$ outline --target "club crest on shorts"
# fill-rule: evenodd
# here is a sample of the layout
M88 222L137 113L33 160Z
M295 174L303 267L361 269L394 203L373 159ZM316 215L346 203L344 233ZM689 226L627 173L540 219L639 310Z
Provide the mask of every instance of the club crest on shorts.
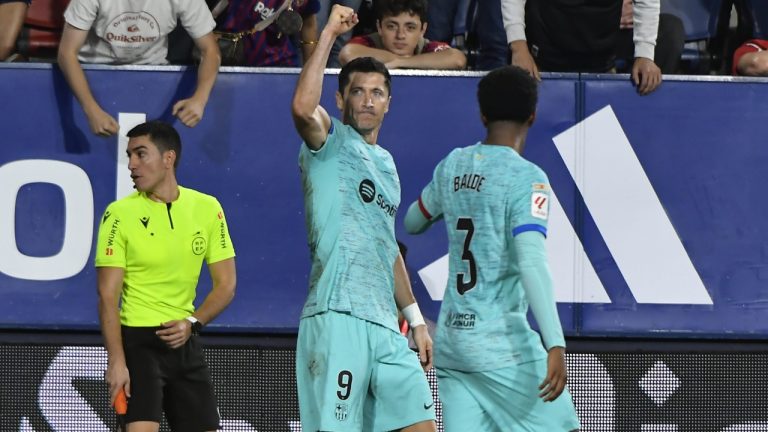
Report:
M348 413L348 405L344 403L336 403L335 406L335 416L338 421L344 421L347 419Z

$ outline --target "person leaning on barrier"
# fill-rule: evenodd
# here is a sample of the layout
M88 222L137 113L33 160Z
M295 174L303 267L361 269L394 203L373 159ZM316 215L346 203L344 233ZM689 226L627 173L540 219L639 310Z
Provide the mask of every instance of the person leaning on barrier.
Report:
M663 74L677 74L681 61L681 56L685 42L685 30L682 20L673 14L661 13L659 17L657 37L654 53L654 61ZM627 73L633 67L636 47L634 40L634 0L623 0L621 18L616 52L618 63L623 63L625 67L617 68L618 73Z
M85 113L93 134L108 136L118 133L118 122L101 107L93 96L80 63L155 65L167 64L168 35L176 26L179 19L201 52L201 59L198 69L197 87L191 97L178 101L173 107L172 113L186 126L193 127L202 119L204 110L217 76L220 60L219 49L212 32L215 22L204 0L179 0L163 1L129 0L119 2L107 0L72 0L65 12L64 17L66 22L58 52L58 64Z
M465 69L467 59L463 53L444 42L432 41L423 38L427 28L427 0L381 0L377 5L377 33L352 38L339 53L339 60L343 65L358 57L373 57L385 64L390 69L404 68L417 69Z
M500 1L504 27L511 56L511 64L527 70L533 76L539 79L539 71L560 72L607 73L615 71L616 38L620 30L623 0L594 0L590 2L574 2L566 0L491 0L479 3L482 8ZM631 69L632 79L640 95L646 95L654 91L662 82L661 69L653 62L659 23L660 0L634 0L633 17L634 60ZM501 62L493 67L502 66Z
M197 335L203 325L211 322L233 300L236 282L235 255L221 204L213 197L178 185L175 172L181 156L181 142L175 129L166 122L152 121L136 126L128 132L128 167L136 189L135 193L109 204L100 222L95 262L97 268L100 323L108 360L105 376L113 403L120 390L124 390L128 398L127 421L132 432L157 432L164 412L172 430L187 432L216 431L219 427L219 416L211 378ZM203 260L207 263L212 282L212 289L198 309L193 304Z

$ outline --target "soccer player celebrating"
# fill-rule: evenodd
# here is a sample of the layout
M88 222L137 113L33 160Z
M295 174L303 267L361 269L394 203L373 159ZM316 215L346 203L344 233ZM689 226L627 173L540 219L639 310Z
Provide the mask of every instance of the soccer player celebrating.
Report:
M96 252L100 322L108 359L105 376L113 403L122 389L128 397L127 423L131 432L158 432L164 410L172 431L214 431L219 429L219 414L208 367L196 335L202 327L223 311L233 298L236 282L234 252L223 211L218 201L213 197L178 185L175 173L181 154L181 143L177 131L166 122L154 121L138 125L128 132L128 166L137 191L109 205L101 221ZM213 285L211 291L196 311L193 304L203 259L207 262Z
M492 71L479 82L478 95L481 114L487 133L484 141L468 147L455 149L436 166L433 178L407 212L405 224L409 233L422 233L436 220L445 219L450 248L449 268L450 276L440 313L435 344L435 358L446 431L570 431L580 428L571 397L566 388L565 343L554 300L551 276L548 268L544 243L546 233L550 191L547 178L541 169L521 156L528 130L534 121L537 99L537 83L525 70L515 67L505 67ZM538 334L532 330L526 318L529 303L541 330L544 347Z
M312 262L309 292L302 314L297 345L296 368L302 429L306 431L435 431L434 402L423 370L431 367L431 340L412 293L395 237L394 217L401 198L399 182L392 156L377 143L378 133L390 102L390 74L382 63L372 58L360 58L350 62L340 72L336 104L343 114L342 121L331 117L320 104L324 69L334 40L357 24L357 16L351 8L334 5L316 48L301 72L292 103L292 113L296 128L303 140L299 157L305 196L308 236ZM397 325L397 307L402 310L412 329L421 362L409 348Z

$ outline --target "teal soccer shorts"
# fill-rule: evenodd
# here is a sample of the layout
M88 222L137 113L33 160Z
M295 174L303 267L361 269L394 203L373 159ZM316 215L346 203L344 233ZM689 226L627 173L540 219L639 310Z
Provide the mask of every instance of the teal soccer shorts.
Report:
M329 311L324 313L304 318L300 322L297 347L296 368L302 431L307 432L323 431L340 432L366 431L371 432L395 430L421 422L435 419L434 403L427 379L416 354L410 349L404 336L388 328L342 313Z
M551 402L545 402L539 396L539 386L546 376L547 360L543 359L497 370L478 372L465 372L447 369L437 369L439 393L443 408L443 423L445 432L483 431L488 432L561 432L577 430L580 426L571 395L566 388L558 398Z

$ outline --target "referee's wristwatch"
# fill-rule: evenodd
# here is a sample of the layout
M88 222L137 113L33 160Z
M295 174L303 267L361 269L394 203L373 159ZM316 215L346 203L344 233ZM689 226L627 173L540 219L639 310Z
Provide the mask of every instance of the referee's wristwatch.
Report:
M193 316L190 316L186 318L191 324L191 330L193 335L199 335L203 327L203 325L198 319Z

